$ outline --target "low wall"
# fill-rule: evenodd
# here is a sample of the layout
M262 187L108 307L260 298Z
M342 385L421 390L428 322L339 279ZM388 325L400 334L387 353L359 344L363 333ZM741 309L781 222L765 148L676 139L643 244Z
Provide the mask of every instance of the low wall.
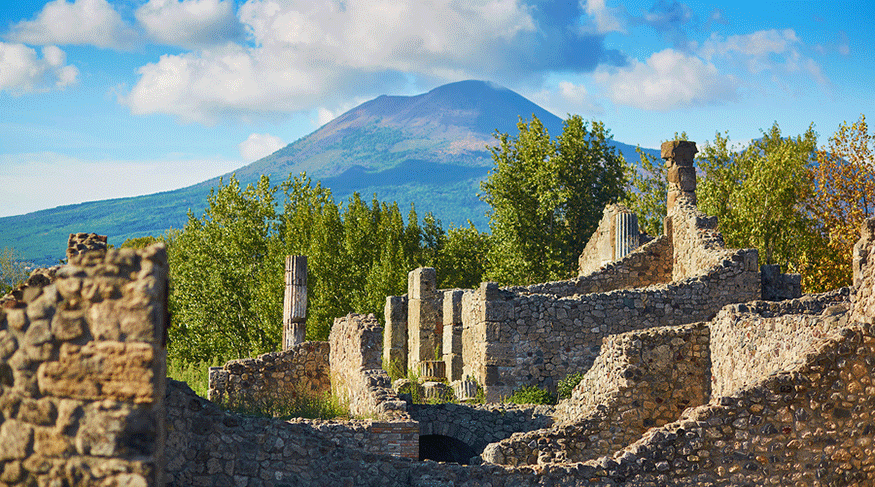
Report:
M560 403L556 410L557 424L552 428L521 434L488 446L483 454L484 461L512 465L580 462L614 452L638 439L648 428L673 422L685 408L704 404L710 398L709 332L705 323L679 327L661 327L606 337L601 353L593 366L574 390L571 398Z
M516 293L500 289L493 283L484 283L478 291L463 295L463 349L464 375L470 375L483 385L488 401L496 401L521 385L534 384L552 389L558 381L571 373L587 371L597 356L603 338L610 335L659 326L680 325L710 320L724 305L756 299L760 296L760 279L756 264L756 251L739 250L700 277L687 279L662 286L560 298L553 295Z
M868 324L843 329L833 336L814 342L794 367L764 378L752 387L713 400L708 404L689 410L678 421L648 431L642 439L613 455L588 462L581 467L593 473L594 485L615 485L618 481L636 485L871 485L875 480L875 457L872 453L872 377L875 372L875 329Z
M0 484L20 486L45 485L112 485L163 486L165 356L164 343L167 324L167 258L163 243L142 250L114 249L70 255L69 264L56 270L53 283L28 287L21 300L11 299L0 312Z
M382 369L381 352L383 342L382 329L373 315L351 314L335 320L329 337L331 382L333 393L347 404L352 415L362 417L375 417L381 419L410 420L406 410L406 403L400 399L391 387L391 381L387 373Z
M320 396L330 391L329 360L329 342L303 342L286 351L263 354L254 359L250 358L229 361L222 367L210 368L208 397L211 401L219 403L256 402L273 400L296 395Z
M810 345L848 325L851 291L848 287L827 293L807 296L798 299L779 302L754 301L750 303L731 305L724 308L710 324L712 356L713 392L715 397L733 394L738 390L746 388L772 373L788 369L802 358Z

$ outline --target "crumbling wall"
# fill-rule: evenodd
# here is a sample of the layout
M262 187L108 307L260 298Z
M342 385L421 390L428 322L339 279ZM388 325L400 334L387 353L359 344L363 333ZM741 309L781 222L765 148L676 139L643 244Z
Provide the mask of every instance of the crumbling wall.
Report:
M319 397L330 391L329 358L329 342L303 342L286 351L262 354L256 358L248 358L229 361L222 367L211 367L209 373L209 384L208 397L212 402L233 404L242 403L255 403L286 399L299 396Z
M852 258L853 280L856 291L851 321L858 321L868 323L875 323L875 217L862 222L861 237L853 248Z
M640 440L615 454L587 462L583 468L596 474L597 486L617 481L635 485L871 485L875 480L875 457L870 448L875 430L871 422L873 375L875 371L875 337L872 325L866 324L844 329L812 344L793 367L764 377L752 387L713 400L708 404L686 411L678 421L648 431Z
M484 283L477 292L466 293L463 297L463 345L464 375L470 375L483 385L489 401L494 401L511 394L512 390L521 385L534 384L552 389L558 380L573 372L586 372L598 354L602 339L606 336L659 326L679 325L709 320L726 304L759 298L760 280L756 267L756 251L735 251L704 275L661 286L568 297L545 294L524 294L498 288L494 283Z
M835 291L777 303L761 301L726 306L710 324L712 356L713 392L716 397L729 395L751 386L770 374L788 369L805 355L806 351L812 344L847 326L850 307L850 289L844 288Z
M351 313L344 317L335 319L329 337L331 382L332 392L348 405L351 414L357 416L404 420L409 419L406 410L406 403L400 400L392 388L389 376L382 368L381 351L383 340L382 333L383 329L373 315L361 315Z
M165 331L167 326L167 258L163 244L158 244L141 251L116 249L70 254L69 264L57 270L52 284L30 287L21 300L10 300L0 312L0 414L0 481L5 485L163 485L162 457L164 444Z
M557 423L554 427L517 435L488 446L482 456L485 461L510 465L580 462L614 452L638 439L649 428L675 421L684 408L705 404L710 397L709 334L705 323L677 327L662 327L605 337L601 353L593 366L574 390L571 398L560 403L556 410Z

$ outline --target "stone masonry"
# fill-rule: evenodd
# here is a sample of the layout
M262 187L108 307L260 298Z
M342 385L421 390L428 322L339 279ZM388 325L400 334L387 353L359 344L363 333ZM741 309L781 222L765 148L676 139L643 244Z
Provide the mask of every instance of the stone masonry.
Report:
M104 237L102 250L69 253L69 265L57 269L52 283L31 287L22 300L7 302L10 306L0 311L0 467L0 484L21 486L42 485L92 485L163 486L165 350L164 345L167 316L167 257L162 243L143 250L106 249Z

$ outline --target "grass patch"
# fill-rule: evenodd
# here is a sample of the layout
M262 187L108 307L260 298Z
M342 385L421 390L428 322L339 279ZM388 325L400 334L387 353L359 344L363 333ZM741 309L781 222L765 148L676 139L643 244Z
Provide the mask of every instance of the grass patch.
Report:
M206 398L209 385L209 367L218 365L220 364L212 364L208 362L186 363L178 358L168 358L167 367L167 376L175 380L186 382L193 391L201 397Z
M294 391L286 393L280 393L265 397L242 396L222 403L220 407L225 410L248 416L272 418L285 420L293 418L324 419L350 419L348 407L336 396L328 392L319 395L305 394Z

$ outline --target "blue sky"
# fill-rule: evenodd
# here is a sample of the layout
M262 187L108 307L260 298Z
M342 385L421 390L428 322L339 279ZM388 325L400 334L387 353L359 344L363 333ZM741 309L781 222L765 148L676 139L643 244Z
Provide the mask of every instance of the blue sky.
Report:
M520 0L388 0L315 2L308 0L128 0L18 1L0 10L0 217L73 203L150 193L183 187L243 166L309 133L341 113L380 94L418 94L445 83L468 79L490 80L514 90L562 117L570 113L604 121L618 141L652 148L681 130L701 145L719 131L744 144L777 121L786 135L800 134L813 122L822 146L841 123L872 115L875 48L869 25L875 16L875 1L633 1L583 0L579 3Z

